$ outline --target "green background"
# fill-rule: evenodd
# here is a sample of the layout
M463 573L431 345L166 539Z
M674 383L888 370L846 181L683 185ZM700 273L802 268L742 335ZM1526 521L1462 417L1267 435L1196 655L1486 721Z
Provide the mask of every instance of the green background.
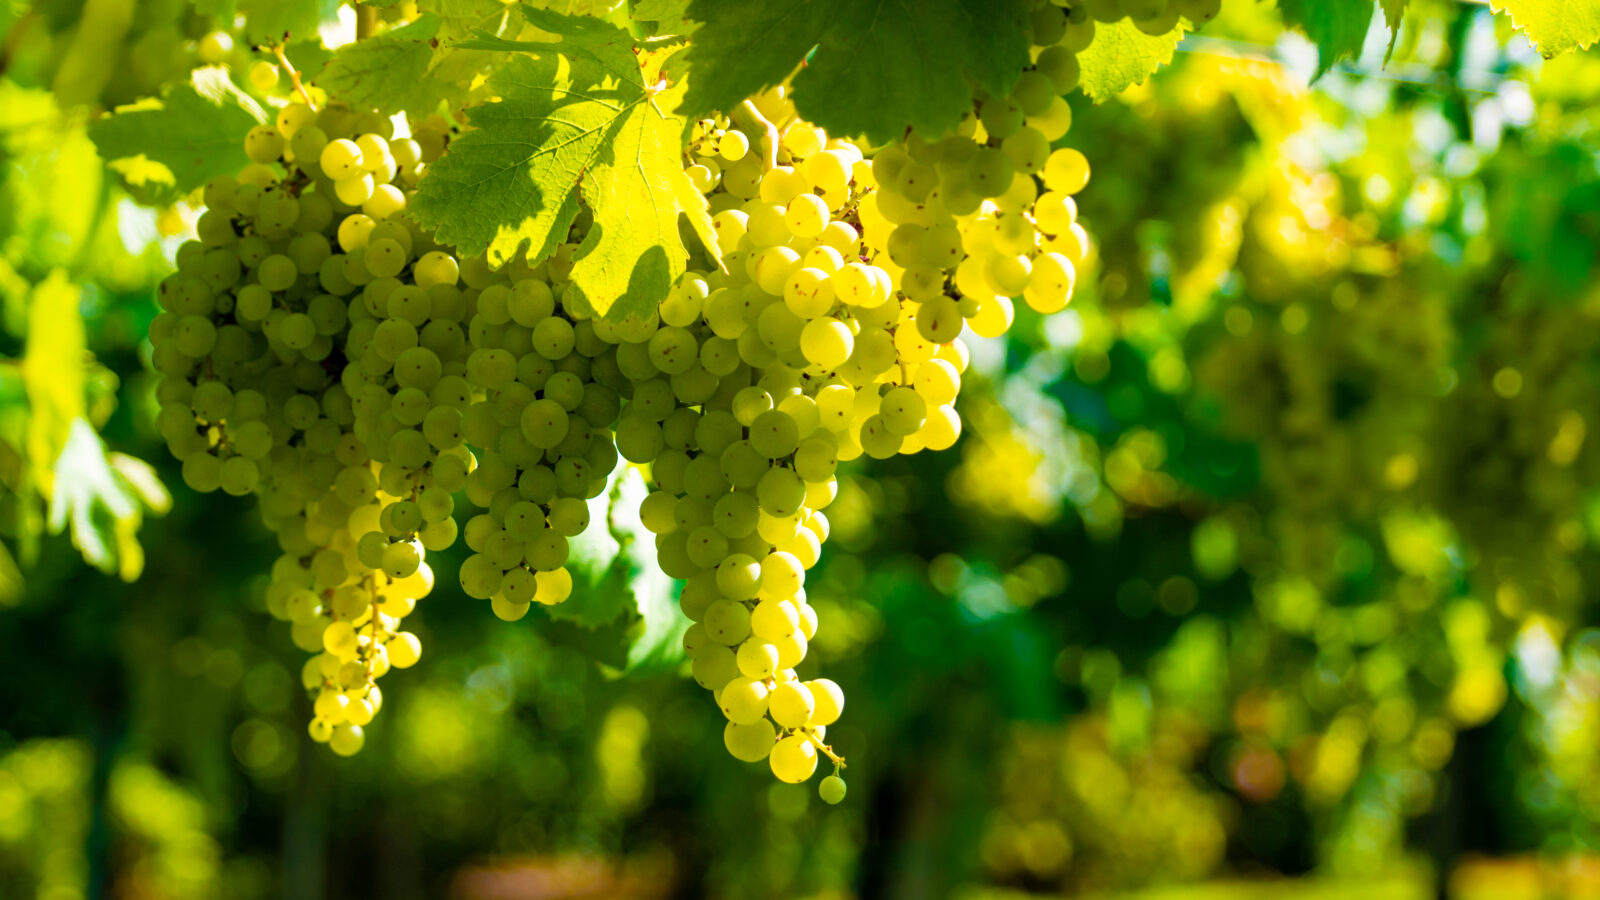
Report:
M618 637L536 617L508 626L455 588L453 555L418 617L425 662L386 681L386 707L359 758L337 759L309 743L298 653L263 608L272 543L244 503L187 491L156 436L145 327L157 310L150 293L175 245L97 157L86 131L94 113L182 80L214 18L183 3L145 4L118 35L84 25L96 4L6 5L7 63L0 89L0 353L0 520L0 897L778 897L1223 896L1523 897L1600 895L1600 636L1589 601L1600 575L1595 419L1600 413L1600 171L1595 160L1600 61L1583 52L1544 62L1487 7L1417 1L1385 66L1386 32L1308 87L1319 55L1268 6L1236 2L1148 82L1098 106L1076 96L1070 136L1095 167L1079 208L1097 247L1070 310L1046 321L1023 311L1009 339L976 342L960 407L967 431L952 451L850 466L829 514L834 533L807 587L822 623L806 667L843 685L849 706L829 740L848 757L849 798L837 808L725 754L720 713L678 672L621 677L607 665ZM93 357L88 412L110 449L149 461L173 493L172 509L117 546L112 569L143 553L143 573L131 584L93 569L64 536L52 536L28 473L24 341L51 271L84 286L78 304Z

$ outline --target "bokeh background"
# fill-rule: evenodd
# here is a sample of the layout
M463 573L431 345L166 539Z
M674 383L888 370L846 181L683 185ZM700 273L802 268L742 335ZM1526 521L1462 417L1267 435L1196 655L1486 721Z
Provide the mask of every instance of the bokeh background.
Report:
M219 23L178 0L9 3L0 9L0 538L0 898L84 898L943 898L1513 898L1600 897L1600 633L1591 599L1600 580L1600 444L1586 433L1600 412L1600 59L1583 52L1546 63L1483 4L1414 0L1387 65L1388 33L1375 26L1362 57L1309 84L1317 53L1266 5L1238 0L1149 82L1098 108L1075 100L1071 139L1095 166L1079 207L1096 246L1070 310L1044 321L1025 310L1008 340L975 342L956 449L849 467L829 516L835 530L808 588L822 623L806 666L843 684L850 704L832 740L849 758L850 797L837 808L726 756L719 712L679 674L619 678L574 631L535 618L506 625L454 588L454 556L417 619L429 655L395 680L362 755L339 760L309 743L299 653L265 612L261 588L275 548L242 503L187 491L156 435L145 326L157 311L151 295L193 211L139 205L85 137L95 112L136 99L203 62L245 66L249 52L203 40ZM172 493L171 509L101 550L109 575L52 528L28 460L26 365L53 273L84 288L77 306L93 358L87 411L111 451L149 462Z

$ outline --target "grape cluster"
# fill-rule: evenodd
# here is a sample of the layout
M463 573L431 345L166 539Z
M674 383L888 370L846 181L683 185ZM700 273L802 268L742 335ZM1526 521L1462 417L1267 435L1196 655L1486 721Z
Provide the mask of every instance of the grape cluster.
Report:
M953 135L908 137L871 153L799 119L782 86L724 116L698 122L685 152L686 174L706 197L723 256L685 272L649 316L593 318L570 285L573 258L593 219L582 213L550 259L491 270L482 257L458 259L405 214L411 192L446 146L443 122L423 121L404 139L380 116L291 102L244 137L250 167L207 184L197 240L183 245L151 330L161 403L160 426L192 489L254 496L283 553L273 568L266 603L313 656L303 673L316 713L309 730L341 755L355 753L382 700L377 678L416 662L422 647L402 622L434 584L425 556L457 541L457 496L480 510L459 529L472 553L459 570L460 587L508 622L572 593L567 554L620 458L649 470L639 520L654 534L661 571L681 581L690 671L727 717L723 741L737 759L766 763L783 782L809 780L823 755L836 766L819 790L830 803L843 799L842 760L824 740L845 702L837 683L796 674L819 624L805 593L806 573L819 561L840 462L951 447L962 430L954 405L969 356L961 335L1000 336L1012 323L1015 299L1044 314L1064 308L1090 246L1071 199L1090 177L1083 155L1056 145L1071 127L1068 78L1043 53L1006 98L985 97Z
M456 542L455 496L460 492L486 512L467 521L466 540L475 553L462 568L462 586L508 620L525 614L531 602L559 603L568 596L567 540L588 525L587 499L600 493L617 457L607 427L618 415L618 395L591 379L592 362L610 347L558 310L543 267L516 266L492 273L481 259L458 262L403 215L409 192L444 146L438 134L419 127L418 139L396 139L386 118L293 103L247 134L243 145L253 163L236 177L216 177L204 187L205 211L158 295L163 311L151 325L162 431L191 489L257 496L262 518L282 547L265 599L272 615L290 621L295 643L312 653L302 677L315 699L310 734L343 756L356 753L383 698L376 679L418 660L422 645L401 623L434 584L424 556Z

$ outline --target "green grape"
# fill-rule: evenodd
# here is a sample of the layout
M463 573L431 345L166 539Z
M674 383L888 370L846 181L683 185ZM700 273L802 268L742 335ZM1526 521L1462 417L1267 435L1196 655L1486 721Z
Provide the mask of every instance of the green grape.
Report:
M521 427L523 436L534 446L547 449L556 446L565 438L571 426L571 421L567 411L554 401L547 398L543 398L528 404L521 417Z
M373 177L370 173L357 171L334 182L335 194L341 202L348 206L359 207L366 203L373 195L375 184ZM330 149L335 145L330 144Z
M758 762L764 760L773 749L777 739L776 731L770 721L762 718L750 724L738 724L730 721L724 730L724 740L725 746L733 757L744 762Z
M798 783L807 780L815 771L817 764L817 755L815 746L805 734L795 734L779 739L771 749L769 760L772 771L779 780L789 783Z
M813 238L821 234L830 219L830 212L827 205L822 198L810 193L801 193L791 199L782 217L789 231L795 236L804 239Z
M1050 153L1043 170L1043 177L1046 184L1051 190L1070 195L1078 193L1085 187L1089 179L1089 165L1082 153L1072 148L1062 148Z
M845 799L846 793L846 784L843 779L836 775L830 775L823 778L819 784L819 796L826 803L830 805L837 805Z
M761 720L767 712L769 690L763 681L741 676L731 680L722 688L718 697L720 707L731 724L748 725Z
M437 284L455 284L459 277L459 266L455 258L441 251L430 251L422 256L416 264L414 271L416 282L420 287L430 287Z
M257 268L257 279L261 286L269 291L278 292L284 291L293 286L299 275L298 267L289 257L279 254L273 254L264 258Z
M780 728L787 729L798 728L808 722L814 711L815 703L809 688L795 680L777 684L772 690L767 700L767 707L773 720Z
M341 138L329 141L320 153L318 158L320 167L325 176L336 183L361 173L361 148L353 141Z
M233 50L233 40L227 32L221 31L212 31L203 36L199 41L196 50L196 55L204 62L212 65L224 62L226 58Z
M277 66L264 60L254 63L249 72L249 81L258 92L266 93L275 89L279 81L280 73Z

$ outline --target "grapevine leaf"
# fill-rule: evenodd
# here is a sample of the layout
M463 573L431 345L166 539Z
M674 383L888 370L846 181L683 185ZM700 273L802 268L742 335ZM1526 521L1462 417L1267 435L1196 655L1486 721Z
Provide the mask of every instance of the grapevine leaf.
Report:
M656 24L656 33L660 35L684 35L694 30L697 25L687 18L689 0L643 0L634 5L630 15L633 20L643 22L652 22Z
M450 89L428 74L440 23L436 16L427 14L404 26L379 36L343 46L317 77L317 83L333 96L356 108L389 112L404 111L416 120L435 111Z
M1319 78L1341 59L1346 57L1359 58L1373 19L1376 5L1374 0L1339 0L1333 3L1322 0L1280 0L1279 6L1286 24L1302 31L1319 49L1319 62L1313 81Z
M286 35L295 38L308 38L316 34L321 23L336 18L340 0L238 0L238 10L246 22L246 38L258 43L274 43L282 41Z
M293 67L300 73L303 79L312 79L335 54L325 46L319 37L313 37L308 39L291 42L284 47L285 56Z
M969 79L993 94L1005 94L1029 62L1025 4L1016 0L692 0L687 17L700 23L687 56L693 76L684 111L692 118L735 107L744 98L789 77L813 48L817 49L793 81L798 112L833 133L866 136L878 142L900 137L909 126L933 135L953 129L973 104Z
M1409 0L1379 0L1379 4L1384 16L1385 23L1390 32L1390 39L1386 50L1384 62L1385 66L1392 57L1400 32L1400 26Z
M21 366L29 409L25 457L32 462L34 480L48 495L52 479L50 467L66 445L73 423L86 417L85 330L79 306L81 290L57 271L35 288L30 297L27 342Z
M53 484L49 505L49 530L56 535L70 527L72 541L87 562L109 574L115 573L130 581L136 579L142 569L143 553L134 536L142 519L141 494L114 465L99 437L86 419L80 418L72 422L66 442L55 462Z
M1080 85L1085 95L1098 104L1135 85L1142 83L1161 66L1170 62L1183 32L1182 26L1162 36L1151 36L1141 31L1128 19L1113 23L1097 23L1094 41L1077 56L1080 68Z
M678 584L660 569L653 537L640 518L640 506L649 491L638 468L626 467L618 479L608 525L615 535L629 537L623 549L631 561L630 582L638 623L630 632L634 637L628 651L628 669L634 671L650 671L671 668L683 659L682 637L690 623L681 612L677 601Z
M437 15L441 23L439 34L441 39L450 40L463 37L483 29L497 34L509 17L509 12L515 9L515 0L419 0L418 7L420 11Z
M613 473L612 481L606 491L588 501L590 526L569 541L569 555L565 565L573 580L572 592L567 600L546 610L551 619L570 622L585 628L595 628L612 622L622 614L628 599L627 571L629 567L622 542L607 525L617 475Z
M111 458L87 417L85 331L78 305L81 291L57 272L36 287L30 301L27 345L21 367L28 407L25 456L32 461L32 480L49 499L48 530L58 534L70 527L72 540L87 562L104 571L132 579L142 568L143 554L134 538L147 500L153 509L165 508L165 490L148 467ZM137 485L124 473L124 469L140 479Z
M191 82L173 86L158 100L148 100L121 108L90 125L89 134L103 159L111 163L143 157L147 163L165 168L165 173L146 171L146 179L170 183L177 192L188 192L213 176L235 172L250 162L243 150L241 136L265 118L259 106L232 86L224 74L220 79L214 74L220 70L197 70Z
M571 541L567 567L573 578L573 594L564 603L544 609L550 621L572 625L588 633L580 635L558 630L556 634L608 665L638 670L669 668L681 659L681 640L688 623L677 608L675 582L659 570L654 541L637 514L647 489L638 470L626 464L613 473L607 491L590 501L591 526Z
M683 171L679 155L683 121L673 114L682 86L658 90L665 53L634 53L631 36L608 23L523 8L529 23L558 40L507 41L484 34L457 47L514 52L489 80L490 89L501 99L470 111L471 130L454 142L421 185L411 207L419 222L468 256L484 252L495 267L523 252L533 262L548 257L566 239L584 198L595 221L574 255L573 284L597 315L649 314L687 264L688 254L677 225L684 214L714 259L718 256L706 204Z
M1509 13L1514 28L1523 31L1530 42L1544 58L1549 59L1577 49L1586 49L1600 39L1600 0L1491 0L1491 7L1495 13Z

